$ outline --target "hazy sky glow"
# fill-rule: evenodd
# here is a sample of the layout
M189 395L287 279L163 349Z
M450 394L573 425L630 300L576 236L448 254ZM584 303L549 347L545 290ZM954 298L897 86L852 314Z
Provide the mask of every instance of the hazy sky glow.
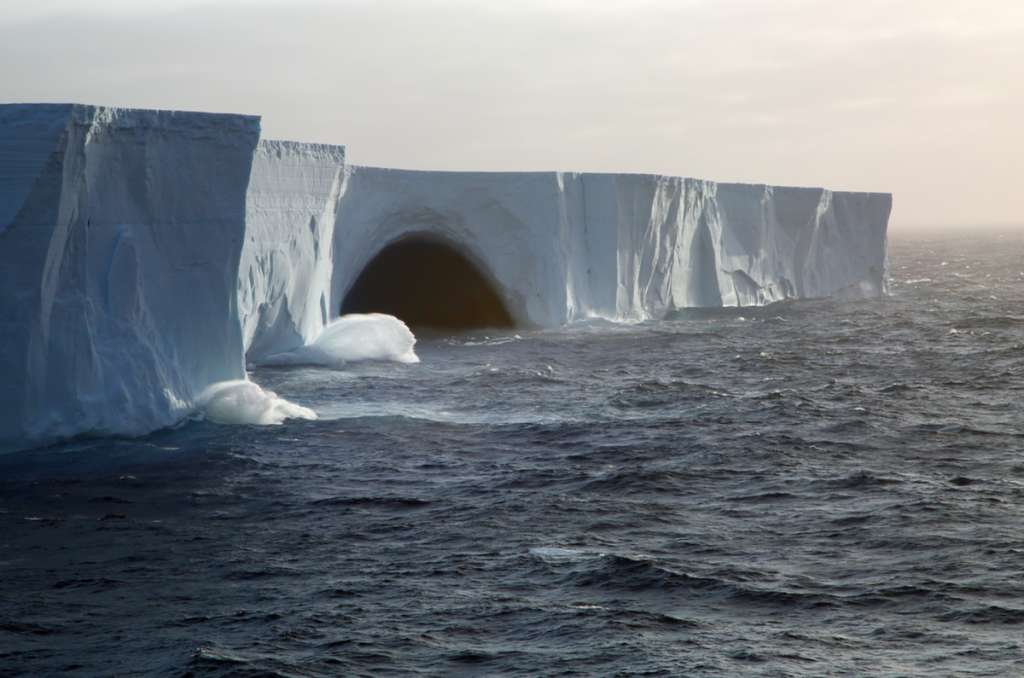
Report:
M262 114L264 136L346 144L354 164L443 169L550 169L653 172L718 179L894 192L894 227L1021 224L1024 220L1024 4L1018 0L606 0L340 0L333 2L214 0L113 1L5 0L0 16L0 101L60 101Z

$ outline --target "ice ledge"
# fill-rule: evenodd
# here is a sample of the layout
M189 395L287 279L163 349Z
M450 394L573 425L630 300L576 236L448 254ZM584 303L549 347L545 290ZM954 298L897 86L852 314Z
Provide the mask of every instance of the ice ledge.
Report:
M266 139L259 142L257 152L278 158L294 157L311 160L335 162L342 166L345 162L346 146L328 144Z
M722 181L695 177L686 175L669 175L650 172L597 172L566 170L448 170L412 169L385 167L370 165L349 165L353 169L387 175L400 175L442 178L446 177L467 179L482 178L546 178L564 180L571 180L585 177L650 181L668 180L690 182L698 182L725 188L750 189L771 193L775 190L790 190L837 193L845 195L858 195L892 199L892 194L887 192L832 189L821 186L770 184L751 182ZM297 147L310 146L315 147L321 145L294 141L266 143L286 143Z
M5 124L32 124L41 119L62 118L74 124L87 125L98 124L112 129L157 128L167 132L193 134L211 127L223 132L232 131L242 131L259 132L261 117L256 115L186 111L166 109L141 109L74 103L10 103L0 105L0 120Z

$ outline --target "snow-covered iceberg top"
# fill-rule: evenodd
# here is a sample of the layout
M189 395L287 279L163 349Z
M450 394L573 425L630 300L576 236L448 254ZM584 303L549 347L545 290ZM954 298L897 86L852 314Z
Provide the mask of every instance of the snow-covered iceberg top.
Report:
M245 378L245 363L282 355L309 356L343 308L355 311L402 309L421 321L490 322L497 318L521 325L552 326L596 316L619 320L655 319L681 307L763 304L796 297L875 297L885 292L886 228L892 199L886 194L718 183L688 178L627 174L428 172L347 166L344 147L260 140L258 117L43 104L0 106L0 372L9 378L0 398L0 446L22 446L88 432L139 434L174 423L194 410L211 384Z

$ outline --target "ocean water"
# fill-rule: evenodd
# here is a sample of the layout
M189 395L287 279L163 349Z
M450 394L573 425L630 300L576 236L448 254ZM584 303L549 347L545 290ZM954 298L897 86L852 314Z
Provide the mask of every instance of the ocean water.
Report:
M270 427L193 423L141 439L90 440L0 457L0 675L166 676L637 675L653 676L1024 675L1024 233L893 237L891 244L892 296L864 302L809 301L752 309L694 311L639 326L596 322L559 330L419 338L419 364L359 363L340 369L289 366L256 369L251 378L322 417Z

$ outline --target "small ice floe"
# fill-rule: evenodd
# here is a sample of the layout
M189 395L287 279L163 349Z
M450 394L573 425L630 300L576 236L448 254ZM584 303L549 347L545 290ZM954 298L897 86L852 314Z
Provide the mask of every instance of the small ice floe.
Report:
M233 380L213 384L203 391L197 402L200 415L209 420L223 424L277 425L282 423L287 419L299 419L314 420L318 418L314 411L286 400L248 380Z
M337 319L325 327L312 343L287 352L273 354L259 362L266 365L318 365L338 367L350 362L365 361L391 361L403 363L417 363L421 361L414 351L416 338L406 324L396 317L384 314L373 313L369 314L348 314Z

